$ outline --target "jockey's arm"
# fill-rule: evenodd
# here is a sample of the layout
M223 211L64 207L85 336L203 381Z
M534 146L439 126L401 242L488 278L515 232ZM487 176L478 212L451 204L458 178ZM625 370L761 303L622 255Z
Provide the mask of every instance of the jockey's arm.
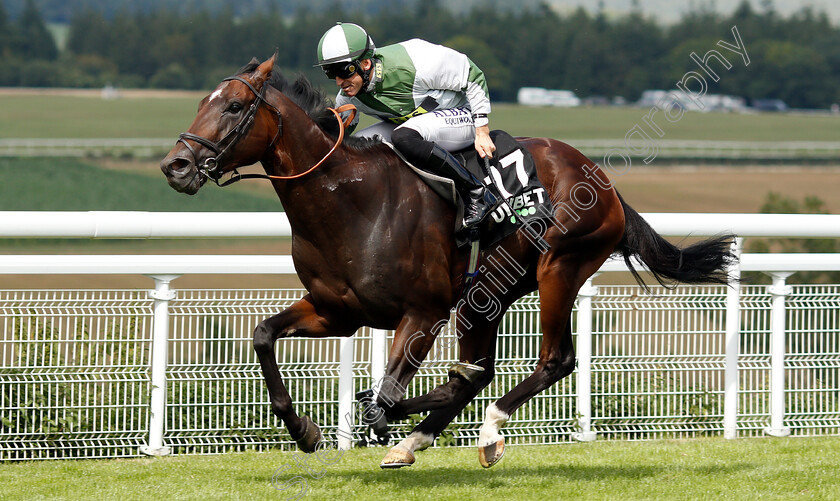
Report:
M464 92L472 110L474 122L476 126L475 148L482 157L491 156L496 149L489 135L488 116L491 111L489 92L484 73L465 55L450 48L425 42L428 46L426 51L428 56L422 72L418 69L420 80L430 89L446 89Z
M491 139L489 133L490 132L488 116L491 110L489 98L489 92L483 72L468 58L466 58L468 69L467 83L464 87L466 95L472 109L476 132L475 137L475 149L482 158L491 157L496 148Z

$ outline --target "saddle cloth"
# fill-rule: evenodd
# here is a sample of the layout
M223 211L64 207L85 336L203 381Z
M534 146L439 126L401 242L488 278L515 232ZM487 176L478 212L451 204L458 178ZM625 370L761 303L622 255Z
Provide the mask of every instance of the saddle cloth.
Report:
M497 149L487 170L485 163L472 146L453 154L461 163L495 195L498 201L491 212L480 224L479 233L480 245L482 249L489 247L521 228L524 224L534 219L544 219L553 217L553 208L547 192L538 179L534 160L528 151L506 132L494 129L490 134ZM406 161L410 168L439 195L455 207L459 215L463 214L464 203L456 189L452 180L433 174L415 166ZM463 217L457 217L455 230L458 247L471 242L471 236L462 227Z

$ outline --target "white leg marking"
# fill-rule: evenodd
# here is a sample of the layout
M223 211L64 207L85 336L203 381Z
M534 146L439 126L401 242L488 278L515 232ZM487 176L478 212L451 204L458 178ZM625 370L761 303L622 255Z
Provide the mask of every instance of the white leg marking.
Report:
M404 439L398 444L395 447L411 452L412 454L416 451L424 450L434 443L434 435L426 434L419 432L412 432L409 436Z
M497 442L504 437L498 432L506 423L511 416L499 410L494 404L490 404L486 409L485 420L481 428L478 443L478 447L483 447Z

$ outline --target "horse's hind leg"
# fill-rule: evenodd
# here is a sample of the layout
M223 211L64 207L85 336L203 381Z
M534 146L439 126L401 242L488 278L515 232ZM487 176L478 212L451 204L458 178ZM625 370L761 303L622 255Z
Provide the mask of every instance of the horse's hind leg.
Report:
M272 412L284 422L292 437L303 452L314 452L321 437L319 427L307 416L299 417L294 410L291 398L284 384L278 367L274 350L274 346L277 339L293 336L305 337L345 336L354 334L355 329L337 326L323 315L318 314L308 295L280 313L262 321L255 329L253 343L269 393Z
M485 421L481 428L479 438L479 460L483 467L490 467L499 461L504 453L504 439L499 430L507 421L513 412L533 397L574 371L575 357L570 321L571 313L577 292L588 275L580 270L571 270L556 263L552 266L540 266L544 271L538 275L541 310L540 314L543 336L538 363L532 375L528 377L497 401L486 408Z
M480 366L484 371L463 372L450 375L450 380L426 395L403 401L408 404L411 413L422 412L421 405L430 399L434 402L433 409L426 418L413 429L411 434L390 450L379 465L383 468L392 468L410 465L414 462L414 452L425 449L432 444L434 440L480 391L490 383L494 377L496 332L502 314L490 322L485 319L464 317L473 326L470 330L459 334L460 362Z

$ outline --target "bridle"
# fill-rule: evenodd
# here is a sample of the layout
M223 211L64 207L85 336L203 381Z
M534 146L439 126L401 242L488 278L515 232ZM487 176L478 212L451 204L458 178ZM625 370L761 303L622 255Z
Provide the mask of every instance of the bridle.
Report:
M316 164L302 173L286 176L282 176L259 174L240 174L234 167L232 177L223 182L219 181L224 174L221 159L252 127L259 105L263 102L276 112L278 120L277 131L269 147L273 146L282 133L282 116L280 110L265 99L265 83L259 91L248 81L238 76L231 76L222 81L238 81L246 85L256 97L246 113L233 129L217 142L189 132L181 133L177 142L183 143L192 155L197 167L196 174L200 174L211 180L219 187L224 187L243 179L272 179L287 180L299 178L308 174L323 164L333 153L343 141L345 129L356 116L356 108L352 105L345 105L336 109L328 108L336 117L339 123L339 135L335 144L325 156ZM187 141L193 141L211 150L215 155L208 158L199 166L198 156L195 150ZM350 115L346 120L342 120L340 114L346 111L350 111Z

